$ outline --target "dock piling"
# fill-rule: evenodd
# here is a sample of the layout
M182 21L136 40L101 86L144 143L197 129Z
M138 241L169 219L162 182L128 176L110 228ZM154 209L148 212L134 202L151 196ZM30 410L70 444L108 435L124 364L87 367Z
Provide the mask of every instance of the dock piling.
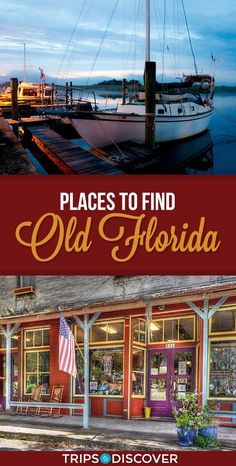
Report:
M18 120L18 83L18 79L16 78L11 78L11 88L12 106L12 119L14 120Z
M73 101L73 85L71 80L70 85L70 90L69 88L70 92L70 104L72 107Z
M67 81L66 83L66 107L68 105L69 101L69 85Z

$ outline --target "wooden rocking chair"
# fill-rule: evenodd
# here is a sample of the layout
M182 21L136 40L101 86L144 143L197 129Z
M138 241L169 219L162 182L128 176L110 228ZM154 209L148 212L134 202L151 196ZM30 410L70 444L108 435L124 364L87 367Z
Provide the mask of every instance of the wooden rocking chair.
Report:
M50 403L61 403L62 401L64 389L64 385L54 385L52 388L50 399ZM42 416L43 417L61 417L61 408L59 407L50 407L48 408L39 408L38 411L38 415Z
M21 415L31 415L31 416L39 414L38 413L40 408L30 406L30 402L41 402L42 400L42 389L43 389L42 385L38 385L33 388L30 399L26 399L23 401L29 401L29 405L27 407L23 408L21 408Z

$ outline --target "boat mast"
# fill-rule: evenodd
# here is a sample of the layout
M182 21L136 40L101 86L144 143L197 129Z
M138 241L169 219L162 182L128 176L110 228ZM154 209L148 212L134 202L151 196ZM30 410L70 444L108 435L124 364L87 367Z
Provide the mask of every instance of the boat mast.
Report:
M26 45L24 42L24 82L26 82Z
M146 0L146 62L149 62L150 60L150 0Z

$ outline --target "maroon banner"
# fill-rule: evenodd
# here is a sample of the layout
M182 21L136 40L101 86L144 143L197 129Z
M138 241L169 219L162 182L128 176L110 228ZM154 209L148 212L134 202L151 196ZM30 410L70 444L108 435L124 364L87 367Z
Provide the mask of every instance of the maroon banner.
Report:
M34 452L30 451L12 452L7 452L1 451L0 458L2 464L14 464L16 461L18 466L24 466L29 465L40 466L46 464L61 466L75 464L80 464L90 466L95 464L100 465L124 464L139 465L143 465L147 464L151 466L167 464L183 466L197 466L200 464L206 464L209 466L222 466L222 463L226 462L230 465L235 463L236 453L232 451L185 451L117 451L107 452L97 451L49 452Z
M235 196L236 176L231 176L67 176L7 176L1 178L0 188L1 202L0 274L160 274L234 274L236 250L235 233Z

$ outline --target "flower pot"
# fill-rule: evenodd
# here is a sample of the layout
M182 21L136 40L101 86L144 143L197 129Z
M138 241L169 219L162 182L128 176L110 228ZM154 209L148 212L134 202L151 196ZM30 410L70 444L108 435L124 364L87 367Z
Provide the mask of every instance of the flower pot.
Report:
M196 430L192 428L186 427L178 427L177 429L177 433L179 440L179 445L184 447L193 446L194 443L196 438Z
M151 407L145 407L144 409L144 413L145 419L150 419L151 415Z
M206 439L207 443L209 448L213 448L216 446L217 442L218 432L218 428L215 426L207 426L209 427L200 428L198 432L198 435L205 439Z

